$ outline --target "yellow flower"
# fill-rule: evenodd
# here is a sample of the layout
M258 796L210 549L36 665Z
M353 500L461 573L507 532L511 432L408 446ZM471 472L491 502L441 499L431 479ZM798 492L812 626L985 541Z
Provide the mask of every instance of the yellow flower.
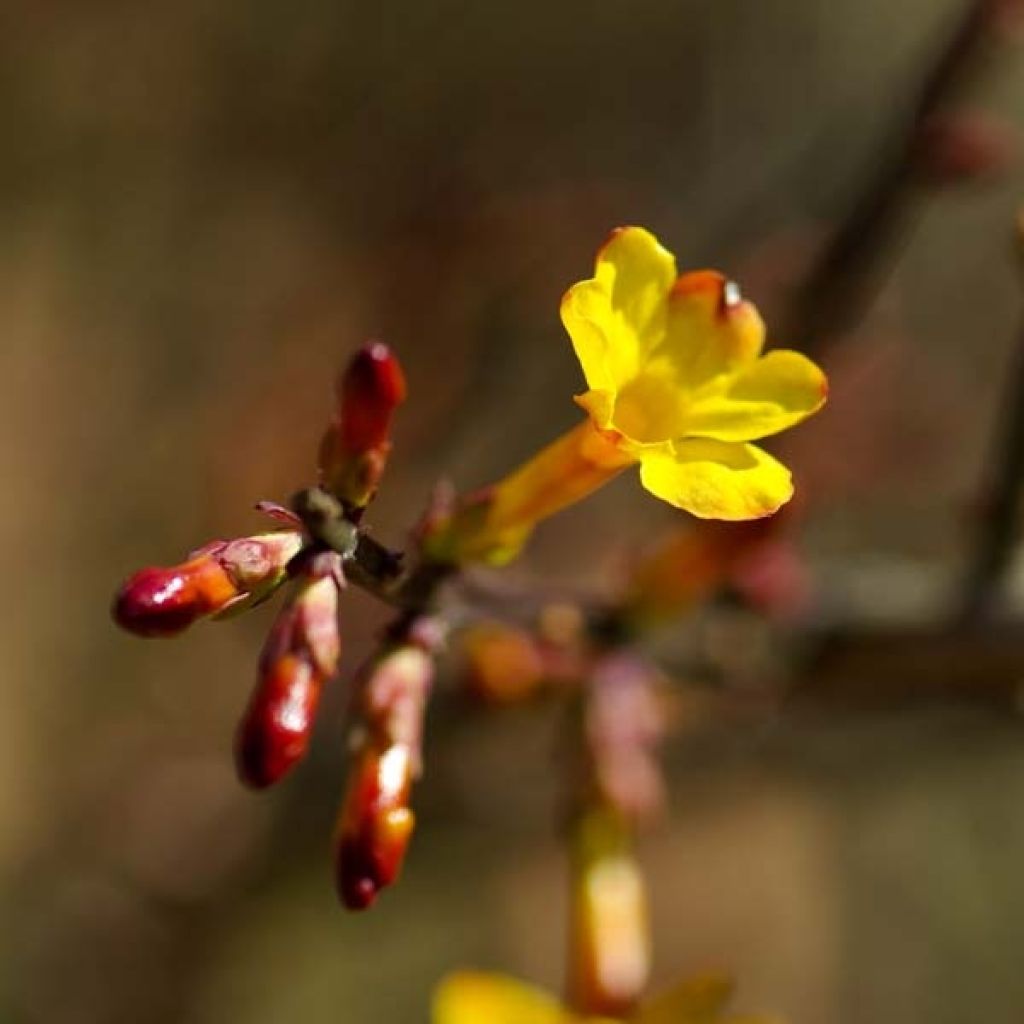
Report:
M515 555L537 522L594 491L630 465L639 464L642 484L650 493L700 518L747 521L772 514L793 495L791 475L783 465L751 442L780 432L817 411L827 399L827 378L813 362L795 351L777 350L761 355L766 330L755 306L741 298L738 287L715 270L678 274L673 256L645 228L617 228L598 252L594 276L571 287L562 301L561 315L583 369L589 390L575 399L589 417L492 487L464 501L428 542L428 553L441 561L506 561Z
M674 258L651 233L637 226L617 229L598 252L594 277L572 286L563 299L561 313L590 389L576 399L599 431L612 435L616 448L640 463L641 483L654 495L703 519L746 520L771 514L792 497L791 475L783 465L749 442L778 433L817 411L827 399L827 381L819 367L795 351L777 350L761 355L766 329L754 305L741 299L737 286L715 271L697 271L678 276Z
M497 974L467 971L454 973L443 979L434 993L432 1024L621 1024L612 1018L576 1015L549 993L512 978ZM726 976L710 973L689 979L641 1005L638 1011L628 1017L629 1024L771 1024L767 1017L725 1015L724 1011L732 995L733 985Z

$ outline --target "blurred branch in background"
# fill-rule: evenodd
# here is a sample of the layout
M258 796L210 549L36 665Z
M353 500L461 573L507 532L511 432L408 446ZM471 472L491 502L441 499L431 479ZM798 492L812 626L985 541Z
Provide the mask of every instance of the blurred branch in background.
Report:
M779 336L802 340L805 350L818 354L858 324L893 265L928 192L938 185L983 177L1005 166L1008 156L1008 131L971 112L952 113L950 109L978 79L990 71L992 62L1004 49L1011 14L1019 14L1018 5L1001 0L968 0L946 45L936 55L907 111L899 115L872 172L857 195L845 220L825 245L799 289L788 323L784 324Z
M1021 514L1021 499L1024 492L1024 324L1018 328L1012 363L1004 388L999 416L993 438L974 544L965 581L960 620L963 625L978 626L991 619L1002 598L1010 563L1020 536ZM1024 224L1018 218L1015 235L1018 263L1022 254Z

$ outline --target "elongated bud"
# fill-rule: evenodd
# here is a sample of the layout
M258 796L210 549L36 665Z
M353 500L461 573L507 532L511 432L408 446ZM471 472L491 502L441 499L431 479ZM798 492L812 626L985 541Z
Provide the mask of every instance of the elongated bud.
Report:
M186 562L170 567L149 567L141 570L125 581L115 596L111 614L121 627L140 636L155 637L176 635L201 618L222 612L244 602L252 603L264 597L285 579L287 562L301 549L303 541L300 532L289 530L211 543L193 553Z
M390 434L394 412L405 399L406 385L400 364L387 346L379 341L365 345L355 355L337 382L338 410L321 443L319 463L322 484L345 502L351 513L363 509L371 500L379 485L391 447Z
M574 827L572 866L569 1000L574 1010L587 1016L626 1017L635 1006L648 980L651 955L646 891L642 875L632 852L628 828L615 813L598 808L583 815Z
M360 680L359 721L356 727L352 767L336 830L336 882L340 900L351 909L364 909L372 904L381 890L397 880L416 819L409 805L412 783L421 773L423 716L434 673L434 651L440 639L434 622L422 618L369 663Z
M406 398L406 383L401 366L386 344L374 342L366 345L356 353L338 382L338 397L341 403L340 427L341 441L352 452L364 451L388 443L393 413Z
M413 766L410 749L401 745L393 745L382 750L368 744L360 750L352 770L341 815L341 826L337 846L337 885L340 898L349 909L365 909L374 902L380 890L392 884L398 876L415 823L415 817L408 804L413 780Z
M337 556L330 553L318 555L319 570L300 581L297 590L275 620L261 654L257 685L239 727L236 744L237 769L242 781L255 788L264 788L277 782L306 754L324 682L335 672L341 648L337 616Z

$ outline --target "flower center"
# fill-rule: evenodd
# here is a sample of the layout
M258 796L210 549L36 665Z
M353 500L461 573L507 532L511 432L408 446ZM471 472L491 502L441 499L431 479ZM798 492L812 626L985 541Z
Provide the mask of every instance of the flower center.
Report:
M675 383L662 377L649 374L640 374L618 392L612 418L612 426L628 438L641 443L651 443L673 439L680 435L685 404Z

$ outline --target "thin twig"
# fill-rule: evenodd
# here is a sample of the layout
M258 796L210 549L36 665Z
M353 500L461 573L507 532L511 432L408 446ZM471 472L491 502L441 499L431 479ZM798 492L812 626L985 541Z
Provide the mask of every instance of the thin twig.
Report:
M1024 323L1019 329L1014 362L1005 389L1004 407L998 422L992 452L988 494L982 505L982 519L977 528L977 541L968 569L959 617L962 624L973 625L991 618L999 603L1018 533L1022 496L1024 492Z
M918 199L922 193L922 165L927 156L922 133L935 114L950 103L987 63L997 15L995 0L970 0L944 48L938 53L907 114L894 127L888 153L878 161L878 168L854 203L846 219L820 255L799 292L792 317L779 336L798 340L807 351L819 353L856 325L876 295L918 210Z

